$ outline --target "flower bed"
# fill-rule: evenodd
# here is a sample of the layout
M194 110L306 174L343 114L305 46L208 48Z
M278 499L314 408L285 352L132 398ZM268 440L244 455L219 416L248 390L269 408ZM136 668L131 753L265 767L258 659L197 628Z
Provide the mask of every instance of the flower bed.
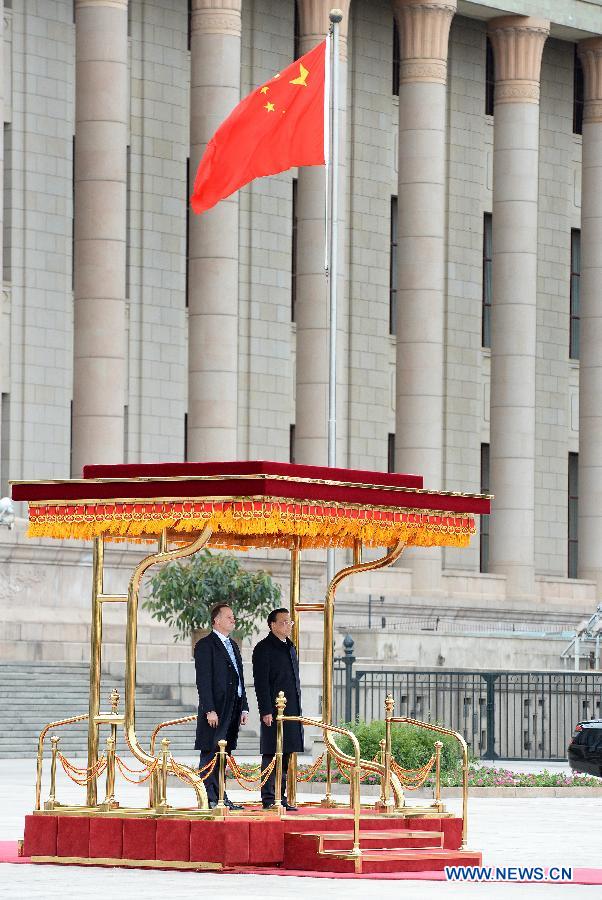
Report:
M602 788L602 779L586 774L569 774L562 772L551 772L545 769L537 773L514 772L507 769L495 768L473 763L469 769L469 788L539 788L543 787L558 788L589 787ZM460 767L441 775L441 787L462 787L462 772ZM332 782L348 784L348 780L338 769L333 760L332 773ZM366 773L362 780L362 785L376 785L380 783L379 777L372 773ZM326 767L321 765L312 779L313 782L326 782ZM248 775L257 775L258 766L244 764L239 767ZM433 776L429 776L425 782L425 787L433 787ZM309 766L299 766L299 774L302 775L308 771Z

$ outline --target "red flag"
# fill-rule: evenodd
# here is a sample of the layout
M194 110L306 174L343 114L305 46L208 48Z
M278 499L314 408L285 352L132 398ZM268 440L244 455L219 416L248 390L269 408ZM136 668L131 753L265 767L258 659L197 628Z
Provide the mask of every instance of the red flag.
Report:
M257 177L276 174L295 166L323 165L325 161L324 142L325 40L242 100L218 129L208 144L197 171L191 203L192 209L197 213L202 213Z

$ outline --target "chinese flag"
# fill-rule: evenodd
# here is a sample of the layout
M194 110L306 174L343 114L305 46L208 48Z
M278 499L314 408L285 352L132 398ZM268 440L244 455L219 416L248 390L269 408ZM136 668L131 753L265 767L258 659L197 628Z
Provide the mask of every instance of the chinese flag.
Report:
M242 100L218 129L208 144L197 171L191 203L192 209L197 213L202 213L256 178L279 173L295 166L323 165L325 161L324 140L325 45L324 41Z

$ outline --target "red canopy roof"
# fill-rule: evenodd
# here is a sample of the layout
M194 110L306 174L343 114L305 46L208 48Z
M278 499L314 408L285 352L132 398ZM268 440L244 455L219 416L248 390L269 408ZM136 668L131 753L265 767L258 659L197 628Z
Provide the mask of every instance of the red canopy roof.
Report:
M424 490L421 476L257 461L240 462L144 464L84 467L84 478L59 481L15 482L12 487L12 499L30 502L30 535L39 536L86 538L100 534L128 539L156 537L165 527L175 539L197 532L210 521L214 530L213 543L262 546L289 544L292 536L300 536L304 547L350 546L356 538L373 545L384 546L403 536L408 544L433 545L465 545L474 529L474 515L490 513L490 500L487 496Z

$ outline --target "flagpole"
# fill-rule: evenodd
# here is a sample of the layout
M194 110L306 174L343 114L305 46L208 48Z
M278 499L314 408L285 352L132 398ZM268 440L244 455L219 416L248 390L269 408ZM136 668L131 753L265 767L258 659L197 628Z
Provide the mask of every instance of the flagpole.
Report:
M330 186L329 184L330 201L327 206L328 226L327 240L329 265L327 270L329 293L329 379L328 402L328 467L336 466L336 416L337 337L337 308L338 250L339 127L339 28L344 14L338 9L332 9L329 14L330 66L330 122L329 137L330 145L329 162ZM335 550L330 548L327 553L327 579L330 584L335 572Z

